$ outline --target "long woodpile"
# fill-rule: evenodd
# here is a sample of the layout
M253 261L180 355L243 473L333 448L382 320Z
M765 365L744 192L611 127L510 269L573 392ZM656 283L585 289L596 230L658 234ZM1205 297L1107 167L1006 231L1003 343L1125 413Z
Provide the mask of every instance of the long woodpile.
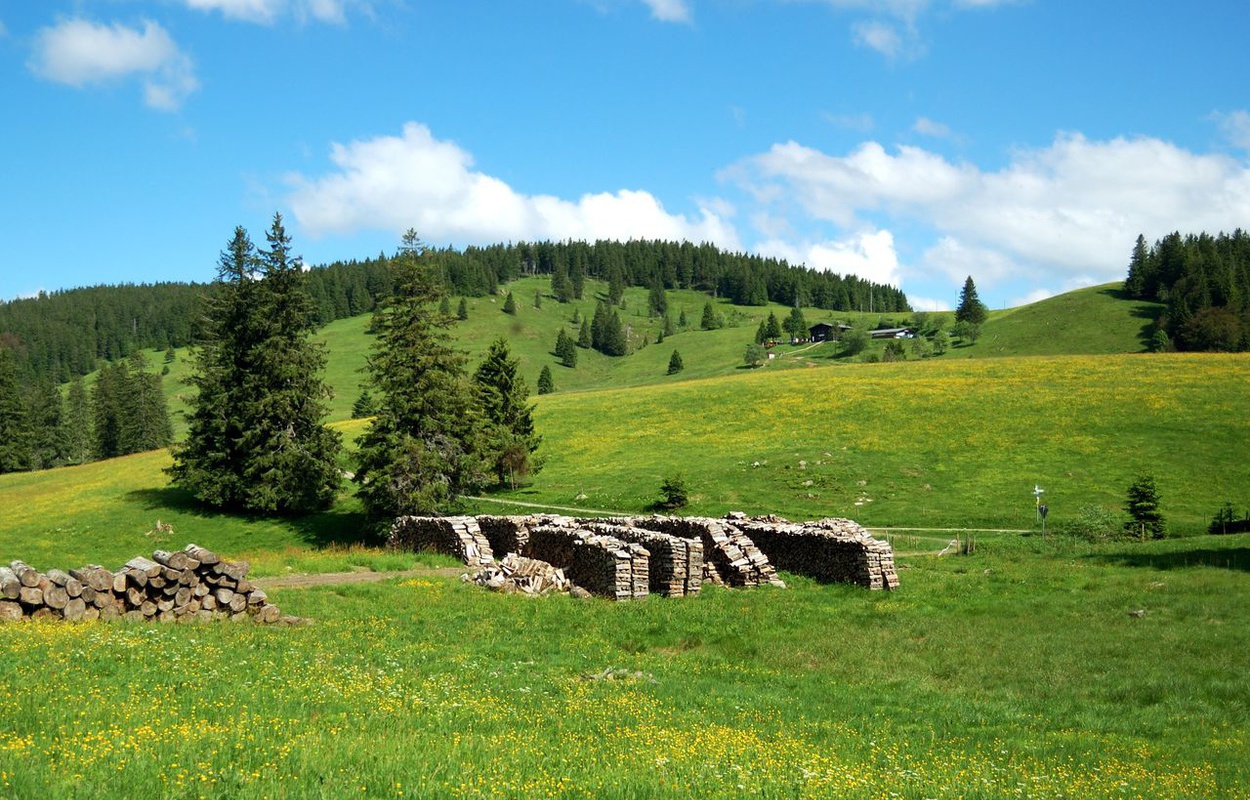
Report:
M713 518L657 516L635 519L635 525L685 538L697 538L702 541L704 553L704 580L710 583L741 587L753 587L765 584L785 587L766 555L760 551L750 539L727 521Z
M644 547L609 536L595 534L581 528L552 525L541 525L530 531L528 555L562 567L569 580L593 594L619 600L645 597L649 590L649 553Z
M431 550L456 556L470 567L479 567L494 561L494 551L475 518L467 516L449 517L427 517L405 516L397 519L389 533L388 544L391 548L417 551Z
M546 569L561 570L560 581L543 579L562 592L578 587L591 593L620 600L642 597L652 592L667 596L698 595L703 583L747 588L767 584L783 587L777 567L823 581L848 582L874 589L894 589L899 586L891 547L849 520L826 519L816 522L792 523L777 517L750 517L734 513L724 519L664 516L581 519L552 515L502 517L400 518L390 536L392 547L436 550L458 556L470 567L485 571L478 581L504 591L534 591L539 584L530 581L528 590L512 579L518 568L503 569L492 563L495 552L546 562L544 567L525 567L550 576Z
M608 520L580 519L576 524L591 532L642 545L649 553L649 590L664 596L675 597L700 594L704 568L703 542L696 538L684 538L640 527L634 527L632 519L625 518Z
M749 537L777 568L807 576L819 581L851 583L874 589L898 589L899 583L890 543L876 539L858 524L848 519L828 519L798 524L776 517L749 518L740 514L732 514L727 518L731 525Z
M263 624L299 621L292 617L283 617L278 607L268 602L268 596L248 580L249 562L229 562L210 551L190 543L181 551L156 550L151 558L135 557L115 572L94 564L67 571L52 568L42 573L18 559L0 568L0 620L55 617L73 621L112 619L175 621L248 620Z

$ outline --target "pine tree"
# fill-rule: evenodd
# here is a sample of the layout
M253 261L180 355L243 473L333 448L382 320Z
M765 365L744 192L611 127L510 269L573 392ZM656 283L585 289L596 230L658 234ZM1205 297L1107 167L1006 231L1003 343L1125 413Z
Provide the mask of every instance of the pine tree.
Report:
M782 328L775 314L771 311L765 323L765 343L770 342L775 342L780 339L782 332Z
M618 306L622 301L625 289L625 285L624 276L620 267L612 269L609 276L608 299L609 305Z
M663 319L662 330L662 335L666 337L673 335L676 331L674 324L670 315L665 314Z
M548 365L544 365L539 375L537 383L537 393L541 395L553 393L555 389L552 373Z
M711 302L709 301L704 305L700 326L702 330L713 330L719 327L717 318Z
M353 404L352 411L352 419L364 419L373 416L377 410L377 403L366 386Z
M649 293L648 302L650 314L657 317L664 316L667 312L667 300L662 282L656 280L650 288Z
M766 333L767 329L767 324L766 320L762 320L757 328L754 339L754 343L762 345L767 341L767 337Z
M512 292L508 292L502 309L505 314L515 315L517 311L516 304Z
M27 411L19 377L19 368L17 359L9 349L0 344L0 474L30 469L29 432Z
M683 308L679 315L678 326L680 329L684 330L688 328L688 321L687 317L686 310Z
M805 338L808 332L808 326L804 316L800 308L796 306L792 308L785 324L785 330L789 335L792 343Z
M126 364L104 364L98 372L91 396L92 414L94 435L93 454L96 459L109 459L123 454L122 424L124 412L123 395L130 381Z
M306 288L301 260L293 254L280 215L276 215L266 237L270 249L257 253L245 230L239 226L219 261L218 278L206 312L206 323L190 383L199 390L188 415L188 438L176 451L170 473L174 481L207 505L258 512L304 513L326 507L333 501L340 479L337 457L340 447L339 435L322 424L330 391L320 376L325 364L324 348L308 338L316 323L316 310Z
M541 291L535 291L533 304L535 309L541 309Z
M377 337L366 367L378 405L377 414L358 440L358 466L353 479L368 518L378 524L404 514L433 514L446 510L465 494L483 487L488 479L488 460L465 368L466 356L449 345L450 320L437 313L434 304L437 297L433 269L414 230L405 234L402 252L392 261L394 292L373 316Z
M1163 538L1167 535L1165 521L1160 509L1161 501L1154 477L1150 475L1141 475L1128 489L1125 507L1130 519L1125 525L1125 531L1130 536L1144 538Z
M65 419L66 441L66 452L68 463L79 464L90 461L93 441L91 407L82 376L76 376L71 382L66 397Z
M684 368L684 364L680 353L676 350L674 350L669 361L666 374L669 375L673 375L681 372Z
M64 406L60 391L48 377L37 382L32 389L27 407L30 436L30 446L31 468L36 469L45 469L64 463L67 459L67 430L63 416Z
M583 318L582 321L577 342L578 346L587 349L593 348L593 335L591 325L589 319Z
M501 485L507 480L514 488L516 479L537 471L537 466L530 455L538 448L542 438L535 434L532 416L534 406L528 404L529 391L524 378L519 375L519 361L511 356L506 340L501 337L492 343L474 375L480 406L488 423L488 437L494 461L492 467Z
M563 366L570 368L575 368L577 363L577 348L575 343L571 337L561 328L558 335L554 351Z
M967 322L978 326L984 322L988 314L987 309L979 299L975 285L971 276L968 276L961 291L958 305L955 315L956 322Z
M468 319L468 313L467 298L461 297L457 310L457 320L463 321Z
M147 371L147 361L141 351L136 351L127 361L126 381L119 404L122 410L119 438L119 454L128 454L153 450L168 446L172 439L172 427L163 390L161 376Z
M448 295L444 295L440 300L439 309L441 314L450 315L451 311L450 302L450 298Z
M551 291L553 295L559 303L567 303L573 298L573 285L569 278L567 268L562 265L552 274L551 283Z

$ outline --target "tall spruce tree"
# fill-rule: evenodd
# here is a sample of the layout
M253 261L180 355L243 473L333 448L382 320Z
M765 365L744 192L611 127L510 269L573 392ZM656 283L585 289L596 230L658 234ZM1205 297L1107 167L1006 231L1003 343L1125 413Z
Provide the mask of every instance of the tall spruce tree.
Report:
M366 368L379 407L371 423L359 438L358 466L353 479L369 520L378 523L406 514L430 514L445 511L463 495L487 484L489 463L465 368L466 356L451 346L448 330L452 322L436 311L437 290L433 266L414 230L406 233L401 251L391 263L395 289L389 300L373 316L377 337Z
M71 380L66 397L65 413L66 445L67 460L74 465L90 460L92 448L92 425L91 408L84 381L80 375Z
M64 405L60 391L49 377L36 382L32 388L28 405L31 465L33 469L46 469L66 462L68 445L66 424L64 418Z
M535 434L532 416L534 406L528 404L529 390L524 378L519 374L519 361L511 356L506 339L501 337L492 343L474 375L480 406L488 423L489 448L493 462L492 467L500 485L506 481L515 487L516 479L537 471L541 467L531 457L541 443L541 437Z
M988 312L986 307L979 299L975 285L971 276L968 276L961 291L959 301L955 315L956 321L969 323L973 325L980 325L985 322Z
M315 326L315 308L305 286L301 260L294 255L280 215L276 214L266 237L270 249L257 253L245 230L240 226L219 261L218 278L208 304L202 342L194 355L195 365L190 382L198 391L190 407L188 439L177 449L170 472L175 482L209 505L269 513L305 513L329 506L341 481L337 461L341 437L323 425L330 390L320 376L325 364L324 348L308 338Z
M563 366L570 368L575 368L577 364L577 347L572 337L568 335L563 327L561 327L557 339L554 351Z
M124 454L122 431L124 415L123 397L130 383L128 365L123 362L119 364L105 364L99 369L91 395L92 414L94 435L93 456L98 459L113 458Z
M23 395L17 359L9 349L0 344L0 474L30 469L29 427L25 399Z
M118 404L122 413L119 435L119 455L155 450L169 445L172 440L172 427L163 391L161 375L147 371L148 363L142 351L136 351L127 359L126 382L121 388L121 396Z

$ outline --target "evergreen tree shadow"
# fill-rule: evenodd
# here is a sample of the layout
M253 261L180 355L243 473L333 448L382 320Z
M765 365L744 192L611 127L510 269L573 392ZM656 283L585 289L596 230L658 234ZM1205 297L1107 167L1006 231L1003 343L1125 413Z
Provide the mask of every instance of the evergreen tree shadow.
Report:
M1186 549L1173 552L1157 553L1128 552L1099 555L1094 559L1108 563L1123 566L1149 568L1165 571L1175 569L1203 566L1246 572L1250 572L1250 547L1235 547L1223 549Z
M1156 321L1162 312L1162 307L1158 304L1153 304L1139 301L1130 309L1130 314L1133 318L1145 320L1138 333L1138 338L1144 349L1148 347L1156 330ZM1105 288L1098 293L1119 301L1130 302L1134 300L1123 288Z
M242 524L266 520L277 520L291 527L306 544L319 548L334 546L346 547L352 545L381 546L385 544L384 537L369 525L362 510L335 508L300 516L262 515L216 509L199 502L189 491L176 487L134 489L126 494L126 499L141 504L145 509L176 513L201 519L233 519Z

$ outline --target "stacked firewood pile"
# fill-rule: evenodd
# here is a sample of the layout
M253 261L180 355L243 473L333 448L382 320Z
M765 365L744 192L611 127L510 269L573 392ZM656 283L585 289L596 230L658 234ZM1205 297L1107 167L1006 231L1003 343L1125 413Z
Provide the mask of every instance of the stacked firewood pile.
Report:
M712 518L655 516L636 520L635 525L685 538L698 538L702 541L704 553L703 568L703 579L709 583L740 587L753 587L765 584L785 587L767 557L747 536L726 521Z
M502 591L513 575L493 564L493 552L546 561L567 583L553 582L561 591L578 587L597 595L621 600L642 597L651 592L667 596L698 594L703 583L737 587L784 586L775 569L780 568L823 581L848 582L874 589L894 589L899 586L891 547L849 520L791 523L777 517L750 518L733 513L724 519L663 516L581 519L550 515L507 517L400 518L390 536L392 546L413 549L432 549L459 556L468 565L485 571L478 582L497 585Z
M665 596L681 596L698 594L701 588L704 567L703 544L700 539L679 537L640 527L634 527L630 519L610 520L580 519L578 525L592 533L610 536L623 541L642 545L649 553L649 591Z
M479 567L494 561L494 551L475 518L467 516L449 517L425 517L405 516L397 519L389 533L388 544L391 548L416 551L431 550L456 556L470 567Z
M729 523L749 537L777 568L807 576L819 581L853 583L873 589L896 589L900 585L889 542L879 541L854 521L844 519L832 519L796 524L777 517L749 518L739 513L728 516Z
M619 600L645 597L649 590L649 553L644 547L609 536L594 534L581 528L552 525L542 525L530 530L528 555L561 566L571 581L593 594Z
M73 621L111 619L175 621L250 620L263 624L300 621L293 617L283 617L278 607L268 602L267 594L247 580L248 562L230 562L193 543L179 551L156 550L151 558L135 557L115 572L94 564L67 571L52 568L42 573L19 559L0 567L0 620L55 617Z
M568 592L574 585L564 576L564 571L545 561L520 556L514 553L510 553L498 562L485 565L474 574L465 576L465 580L471 580L479 585L507 594L518 592L531 595L539 595L551 592Z

